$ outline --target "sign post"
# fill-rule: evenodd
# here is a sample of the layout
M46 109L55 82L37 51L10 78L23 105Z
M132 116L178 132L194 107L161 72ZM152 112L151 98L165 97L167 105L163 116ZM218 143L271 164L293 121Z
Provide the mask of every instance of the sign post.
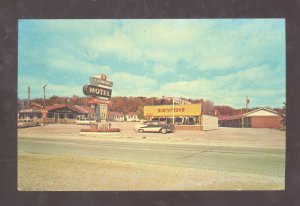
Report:
M106 119L107 115L107 105L111 102L108 100L110 100L112 92L112 88L113 82L107 80L107 76L104 74L101 74L90 77L90 84L88 85L84 85L83 88L83 93L87 96L88 96L92 97L90 101L88 102L95 106L96 119L97 123L101 123L101 119Z

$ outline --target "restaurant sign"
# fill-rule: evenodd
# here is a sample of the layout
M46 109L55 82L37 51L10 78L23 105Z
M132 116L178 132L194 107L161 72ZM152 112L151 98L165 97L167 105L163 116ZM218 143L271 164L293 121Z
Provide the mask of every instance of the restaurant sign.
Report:
M201 114L201 104L186 104L184 105L162 105L148 106L144 106L144 115L146 116L161 117L172 116L174 113L174 116L197 116Z
M83 88L83 93L86 95L95 97L108 98L108 99L112 97L111 96L112 90L106 88L93 85L85 85Z

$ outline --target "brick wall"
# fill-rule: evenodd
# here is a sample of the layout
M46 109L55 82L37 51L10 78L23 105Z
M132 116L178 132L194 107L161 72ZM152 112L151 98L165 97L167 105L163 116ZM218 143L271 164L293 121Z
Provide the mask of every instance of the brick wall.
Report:
M267 116L265 117L261 116L259 117L252 117L252 128L282 128L283 126L281 122L282 118L283 117L277 116Z
M203 131L203 126L195 125L175 125L175 130L192 130L199 131Z

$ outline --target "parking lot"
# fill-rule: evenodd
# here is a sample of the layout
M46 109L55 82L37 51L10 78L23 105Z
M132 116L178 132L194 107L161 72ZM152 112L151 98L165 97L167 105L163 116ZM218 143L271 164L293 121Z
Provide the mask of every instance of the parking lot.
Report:
M72 138L81 137L85 136L87 138L100 138L105 137L106 141L108 136L112 140L141 141L146 141L181 142L190 142L208 144L221 144L252 147L266 147L285 148L285 131L282 131L274 129L270 129L240 128L229 128L221 127L217 130L205 131L195 131L177 130L173 133L162 134L160 133L139 133L134 130L134 125L139 124L136 122L111 122L113 128L120 128L122 131L115 133L89 133L91 134L80 133L80 129L86 129L90 127L86 125L62 124L50 124L45 126L33 127L18 130L19 135L28 135L33 136L41 134L45 136L63 135L64 136L68 135Z

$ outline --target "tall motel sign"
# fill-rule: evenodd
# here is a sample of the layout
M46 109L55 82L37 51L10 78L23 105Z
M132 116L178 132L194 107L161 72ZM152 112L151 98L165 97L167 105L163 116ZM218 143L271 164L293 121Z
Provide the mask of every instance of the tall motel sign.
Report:
M100 74L92 77L90 77L90 84L88 85L84 85L83 88L83 93L87 96L91 97L91 101L90 102L95 109L96 117L96 121L100 124L101 120L105 120L107 116L107 111L109 102L110 102L112 91L113 82L107 80L107 76L104 74Z

